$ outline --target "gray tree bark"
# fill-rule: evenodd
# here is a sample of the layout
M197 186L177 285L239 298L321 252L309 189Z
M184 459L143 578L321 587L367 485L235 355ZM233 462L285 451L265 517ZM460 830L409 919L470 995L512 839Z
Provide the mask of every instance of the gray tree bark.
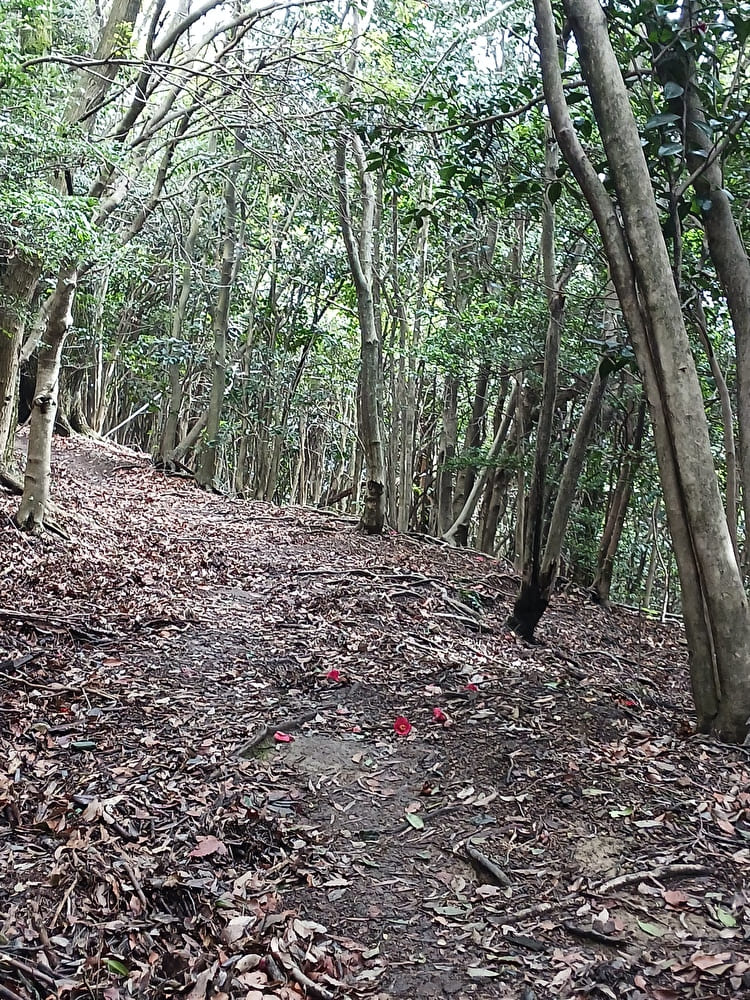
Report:
M565 101L558 59L554 19L549 0L535 0L545 96L560 146L593 211L607 254L613 280L646 388L670 528L681 581L684 620L691 656L691 682L701 731L713 730L724 741L743 742L750 713L750 616L741 576L730 538L714 468L703 401L647 167L625 85L608 34L606 18L597 0L565 0L565 7L576 38L581 64L611 171L622 221L576 136Z

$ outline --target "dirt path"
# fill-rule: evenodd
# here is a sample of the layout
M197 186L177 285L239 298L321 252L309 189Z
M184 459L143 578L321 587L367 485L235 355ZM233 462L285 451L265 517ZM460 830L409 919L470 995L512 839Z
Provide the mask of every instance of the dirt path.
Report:
M632 1000L750 996L746 885L750 796L746 751L718 746L692 734L680 630L646 623L629 611L604 612L576 595L559 594L533 649L506 635L503 625L515 584L506 567L492 560L398 536L364 539L344 517L207 496L182 480L163 478L130 452L85 441L57 444L55 475L61 507L75 512L70 541L26 539L5 522L0 530L0 684L0 994L8 1000L48 996L269 998L340 997L628 998ZM412 725L408 736L393 731L397 716Z

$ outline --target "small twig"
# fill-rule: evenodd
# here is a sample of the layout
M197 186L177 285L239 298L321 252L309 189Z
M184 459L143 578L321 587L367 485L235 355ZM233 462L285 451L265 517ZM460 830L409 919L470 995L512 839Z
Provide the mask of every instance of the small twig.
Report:
M334 995L330 992L303 973L287 954L282 958L278 949L272 944L270 948L271 954L277 963L289 971L292 978L310 994L322 1000L334 1000Z
M78 876L76 875L70 885L66 890L56 910L50 923L50 930L54 930L56 924L69 898L77 884Z
M598 931L592 928L587 928L576 925L568 921L562 921L560 926L574 936L585 939L591 940L597 943L616 947L621 945L627 943L624 938L612 936Z
M313 720L318 714L338 706L339 700L329 702L295 717L289 718L272 727L267 725L260 726L250 739L235 752L237 756L245 758L251 756L253 750L264 743L273 733L278 731L286 733L299 729L306 723ZM347 693L350 694L357 689L357 685L352 685Z
M475 866L486 872L497 885L508 887L512 885L511 880L497 864L477 849L469 840L464 845L464 849L469 858Z
M511 924L536 916L550 912L562 903L558 904L554 904L547 902L542 902L527 907L512 913L500 913L496 911L491 911L489 918L491 923L495 924L499 923L503 925L507 924Z
M638 882L644 879L662 879L680 877L698 877L702 875L710 874L710 870L704 866L687 864L662 865L652 869L625 874L601 883L594 891L600 894L606 894L616 889Z
M125 858L122 858L123 866L133 886L137 896L144 908L144 912L148 912L149 908L148 902L146 898L139 880L135 874L133 868Z
M56 980L53 976L45 972L37 966L33 966L10 956L0 951L0 962L15 968L38 980L48 986L56 988Z
M53 948L45 925L42 919L38 902L34 901L32 905L33 911L36 917L36 924L38 932L48 964L54 970L59 966L60 961Z
M23 665L36 659L45 654L46 650L39 648L15 658L9 658L0 662L0 670L16 669Z
M20 996L6 987L1 985L0 986L0 997L4 998L4 1000L23 1000Z

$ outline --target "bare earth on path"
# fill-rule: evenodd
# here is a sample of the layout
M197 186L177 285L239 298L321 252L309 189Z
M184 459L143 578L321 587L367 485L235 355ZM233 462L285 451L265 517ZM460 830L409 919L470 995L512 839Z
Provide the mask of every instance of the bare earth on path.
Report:
M723 747L693 733L684 639L677 624L661 625L625 608L606 612L575 592L558 594L539 629L539 646L526 646L503 628L517 581L502 562L407 536L364 537L340 514L218 497L155 471L144 456L90 440L55 440L54 494L68 538L21 536L9 521L17 501L0 492L0 846L0 999L170 997L258 1000L313 998L598 998L668 1000L750 997L750 949L746 877L750 860L750 765L747 748Z

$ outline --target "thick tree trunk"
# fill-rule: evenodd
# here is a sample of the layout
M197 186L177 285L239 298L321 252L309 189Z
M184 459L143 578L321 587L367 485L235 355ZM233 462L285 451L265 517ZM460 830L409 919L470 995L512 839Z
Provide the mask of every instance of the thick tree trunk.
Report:
M51 464L51 442L57 407L59 372L63 344L72 324L72 305L78 278L77 267L68 265L61 267L49 309L47 327L38 358L36 386L32 409L23 495L16 516L16 524L25 531L42 532L50 496Z
M549 0L535 0L545 94L554 127L563 151L593 211L610 263L611 273L647 391L670 528L681 581L684 619L691 656L691 677L699 727L733 743L745 740L750 712L750 615L718 488L700 386L683 320L651 183L627 91L608 34L605 16L597 0L564 0L577 43L582 67L614 182L622 223L594 168L578 141L566 106L558 62L554 20Z

